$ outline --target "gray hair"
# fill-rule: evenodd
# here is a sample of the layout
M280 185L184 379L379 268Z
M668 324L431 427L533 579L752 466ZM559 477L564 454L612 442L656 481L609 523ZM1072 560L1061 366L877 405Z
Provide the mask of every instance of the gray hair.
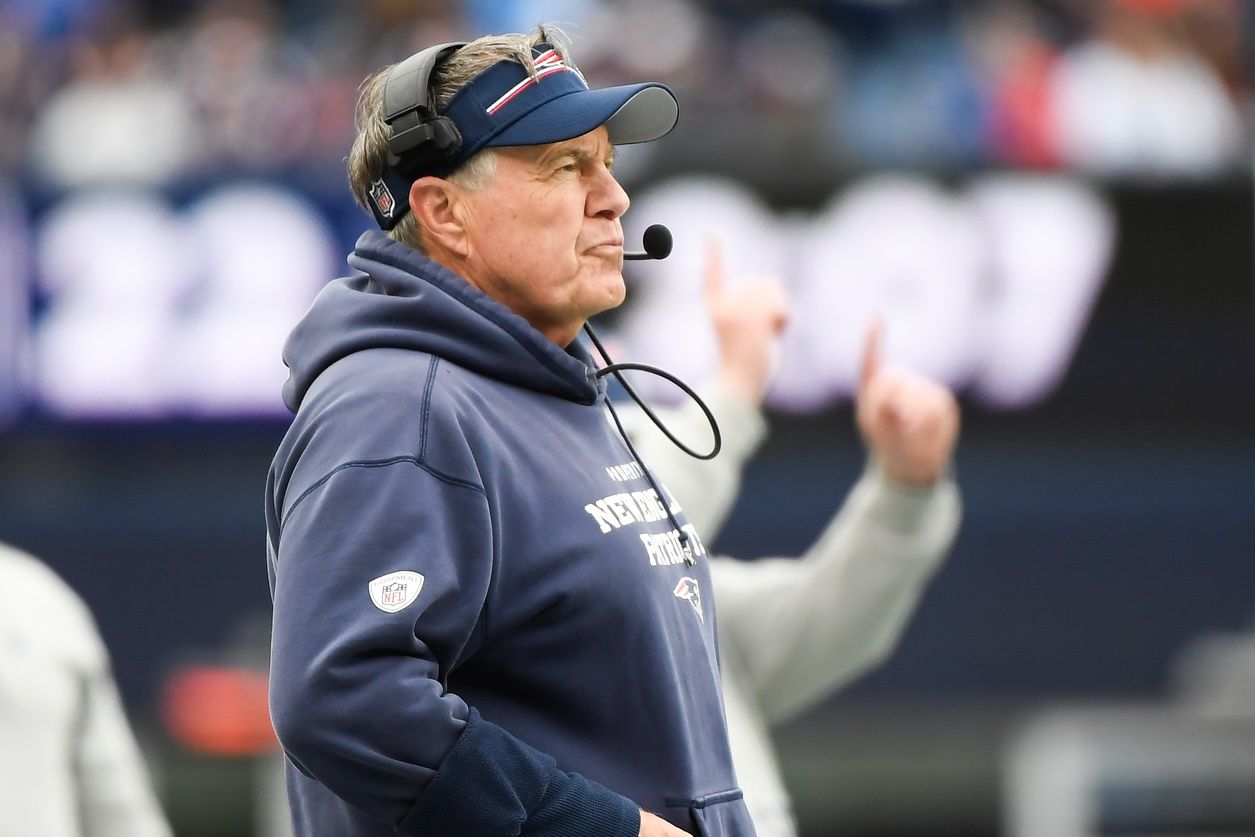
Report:
M512 34L483 36L465 45L448 57L433 71L429 86L429 97L438 112L443 112L458 92L480 74L503 60L512 60L523 65L531 76L537 77L532 58L532 48L541 43L547 43L555 48L564 61L569 63L567 39L558 28L539 25L530 35ZM368 77L361 87L356 114L357 133L347 160L349 185L358 204L369 211L367 196L371 184L383 176L392 129L385 121L383 111L383 95L391 65ZM491 147L477 152L446 178L468 190L476 191L488 185L496 173L497 155ZM423 232L412 212L407 212L388 234L391 238L419 250L423 249ZM408 202L408 195L397 195L398 200Z

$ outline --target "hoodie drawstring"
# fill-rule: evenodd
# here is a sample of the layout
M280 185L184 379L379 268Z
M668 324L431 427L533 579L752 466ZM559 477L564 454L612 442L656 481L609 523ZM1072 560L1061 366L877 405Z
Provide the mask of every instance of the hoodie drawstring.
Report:
M700 460L713 459L721 450L722 442L720 430L712 411L692 388L673 374L652 365L632 362L614 363L589 324L585 323L584 330L606 364L602 369L596 371L595 376L599 379L608 374L613 376L649 418L669 440L687 454ZM711 450L704 454L698 453L677 438L631 386L621 374L622 370L647 372L664 378L685 392L702 410L712 431L713 443ZM662 498L664 494L647 466L643 463L624 428L612 402L607 398L606 403L617 429L634 460L639 466L657 495ZM672 511L670 502L663 502L664 508L668 518L678 535L687 563L691 565L696 563L690 543L690 536L680 526Z

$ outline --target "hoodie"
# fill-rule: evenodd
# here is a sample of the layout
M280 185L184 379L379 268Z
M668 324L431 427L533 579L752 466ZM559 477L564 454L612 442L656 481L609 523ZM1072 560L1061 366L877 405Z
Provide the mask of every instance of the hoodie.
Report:
M558 347L508 309L416 251L372 230L361 237L348 263L360 273L328 284L290 336L283 355L291 373L283 397L296 416L273 461L267 484L268 565L274 610L270 699L273 722L287 757L289 798L298 835L602 835L636 837L641 807L696 835L754 834L732 772L719 686L714 617L705 549L664 487L660 497L608 419L605 388L582 346ZM688 531L692 555L684 555L675 525Z

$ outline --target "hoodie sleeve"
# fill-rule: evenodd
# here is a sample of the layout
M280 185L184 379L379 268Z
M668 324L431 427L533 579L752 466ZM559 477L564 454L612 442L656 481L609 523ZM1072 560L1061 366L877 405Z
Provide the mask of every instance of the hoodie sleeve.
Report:
M489 722L444 686L451 668L474 648L493 571L492 525L483 488L434 472L412 457L348 463L333 469L287 505L276 556L270 709L280 742L296 767L363 812L408 834L523 835L542 837L588 834L636 836L640 813L632 802L580 776L559 771L554 760ZM407 589L386 600L372 592L372 582L397 573L414 573L401 578Z

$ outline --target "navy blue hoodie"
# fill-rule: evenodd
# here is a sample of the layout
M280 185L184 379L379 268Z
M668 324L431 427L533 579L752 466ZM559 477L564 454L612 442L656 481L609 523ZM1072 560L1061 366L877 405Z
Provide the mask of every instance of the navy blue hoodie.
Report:
M297 835L584 835L636 837L640 806L695 834L738 836L754 834L731 768L718 681L714 615L704 548L691 531L695 563L683 557L666 503L680 527L688 525L672 498L658 496L608 419L604 390L583 347L558 348L517 315L414 250L368 231L348 260L362 274L328 284L289 339L283 356L291 371L283 396L297 415L274 460L266 488L269 568L274 608L270 711L288 760L289 793Z

